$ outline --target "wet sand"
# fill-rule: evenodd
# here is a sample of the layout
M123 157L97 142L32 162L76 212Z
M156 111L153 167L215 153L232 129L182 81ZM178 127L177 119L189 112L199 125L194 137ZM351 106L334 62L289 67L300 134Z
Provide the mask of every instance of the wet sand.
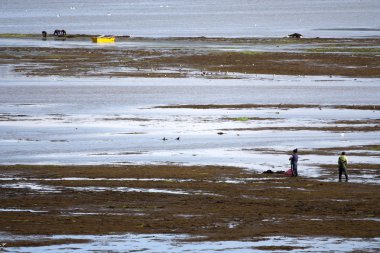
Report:
M202 167L162 166L35 166L14 165L16 166L1 166L1 184L2 198L0 205L2 218L0 222L3 231L21 235L38 235L136 233L147 234L151 233L186 234L203 237L197 240L241 240L256 237L281 235L294 236L318 236L368 238L380 236L380 232L378 224L380 216L378 185L330 182L309 179L303 176L297 178L287 177L280 174L257 174L238 168L215 166ZM7 242L9 246L34 246L25 241ZM35 241L31 244L51 244L63 242ZM333 173L329 177L335 178L337 174ZM377 170L377 166L372 167Z

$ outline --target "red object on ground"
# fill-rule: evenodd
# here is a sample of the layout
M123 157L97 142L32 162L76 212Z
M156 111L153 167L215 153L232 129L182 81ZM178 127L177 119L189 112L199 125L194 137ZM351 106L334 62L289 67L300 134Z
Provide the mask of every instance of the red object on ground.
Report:
M283 174L286 176L293 176L292 170L290 169L289 169Z

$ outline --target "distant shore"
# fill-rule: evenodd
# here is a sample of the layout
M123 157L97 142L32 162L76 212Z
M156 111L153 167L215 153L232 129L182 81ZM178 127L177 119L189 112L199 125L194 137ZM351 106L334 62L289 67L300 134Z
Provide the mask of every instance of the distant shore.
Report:
M5 64L13 66L13 71L29 76L120 77L167 77L176 78L197 77L217 79L246 78L248 75L259 74L290 75L315 75L375 78L380 77L380 38L346 39L329 39L313 38L309 39L279 38L208 38L204 37L182 38L131 38L127 36L118 36L113 47L97 46L91 47L70 46L70 48L45 46L41 40L40 46L22 47L9 45L0 47L0 65ZM63 38L48 35L47 40L86 41L90 43L92 35L69 35ZM0 38L29 39L42 39L42 35L32 34L1 34ZM118 47L118 42L133 42L150 43L151 47L139 46L127 47L128 43L122 47Z
M354 38L346 37L348 38L336 37L314 37L292 38L287 36L281 37L259 37L255 36L237 37L226 37L204 36L182 36L178 37L160 36L155 37L153 36L145 36L119 35L114 35L110 34L106 36L114 36L119 41L182 41L225 42L244 43L248 42L255 43L289 43L306 44L314 42L335 42L339 41L343 42L354 41L367 41L367 42L380 40L380 37L358 37ZM0 38L33 39L43 39L42 33L0 33ZM64 36L68 40L87 40L97 36L106 35L104 34L71 34L69 33ZM59 36L54 36L53 32L47 32L47 39L53 39Z

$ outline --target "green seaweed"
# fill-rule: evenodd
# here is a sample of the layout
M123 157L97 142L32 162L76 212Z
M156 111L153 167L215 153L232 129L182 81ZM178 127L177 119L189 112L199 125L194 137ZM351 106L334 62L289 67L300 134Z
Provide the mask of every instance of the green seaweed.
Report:
M242 122L247 121L251 120L247 117L239 117L235 118L230 118L230 120L237 121L244 121Z
M53 59L61 59L67 57L64 55L52 54L47 56L46 57L46 58Z
M6 33L4 34L0 34L0 38L10 38L25 37L34 37L38 35L26 34L22 34L10 33Z
M369 147L369 150L374 151L380 151L380 145L377 145Z

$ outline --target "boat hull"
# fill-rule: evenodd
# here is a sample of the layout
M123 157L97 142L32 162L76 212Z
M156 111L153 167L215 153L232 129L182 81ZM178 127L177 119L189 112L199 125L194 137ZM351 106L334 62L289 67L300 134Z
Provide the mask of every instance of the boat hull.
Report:
M92 37L92 42L97 43L114 43L115 41L115 37Z

